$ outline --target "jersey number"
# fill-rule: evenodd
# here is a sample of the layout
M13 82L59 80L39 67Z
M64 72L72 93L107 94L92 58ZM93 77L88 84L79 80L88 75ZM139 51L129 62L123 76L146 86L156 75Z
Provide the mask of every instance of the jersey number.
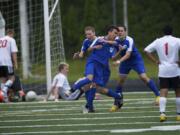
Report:
M167 42L164 46L165 54L168 55L168 44Z
M0 40L0 48L5 48L7 45L7 40Z

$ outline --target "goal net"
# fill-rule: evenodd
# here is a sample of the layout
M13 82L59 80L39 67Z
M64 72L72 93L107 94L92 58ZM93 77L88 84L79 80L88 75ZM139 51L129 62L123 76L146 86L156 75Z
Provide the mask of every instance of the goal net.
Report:
M16 72L21 78L23 84L26 91L31 90L35 90L39 94L46 91L50 86L51 78L57 71L58 64L63 61L65 61L65 56L63 44L62 32L61 21L60 8L60 4L59 0L45 0L41 1L35 0L0 0L0 23L1 35L3 35L3 28L7 29L8 28L13 28L15 31L15 39L19 50L18 55L18 63L19 67ZM43 11L48 11L48 15L46 17ZM44 2L48 3L47 4L47 8L45 10ZM46 20L49 27L45 25ZM47 50L48 47L51 50Z

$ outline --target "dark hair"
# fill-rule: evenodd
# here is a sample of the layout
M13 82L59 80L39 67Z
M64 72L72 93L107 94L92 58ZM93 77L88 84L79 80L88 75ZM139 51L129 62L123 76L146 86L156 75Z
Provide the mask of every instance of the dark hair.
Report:
M95 28L92 26L86 26L84 29L84 31L91 30L93 32L95 32Z
M68 66L68 64L64 62L61 62L58 67L58 71L59 71L63 70L65 66Z
M109 25L106 31L107 33L110 32L112 32L115 28L119 33L119 31L118 27L117 27L113 25L110 26Z
M15 33L14 29L7 29L6 33L9 34L14 34Z
M170 25L167 25L163 27L163 33L166 35L172 35L173 29Z
M117 27L123 27L125 31L127 30L126 26L121 24L117 25Z

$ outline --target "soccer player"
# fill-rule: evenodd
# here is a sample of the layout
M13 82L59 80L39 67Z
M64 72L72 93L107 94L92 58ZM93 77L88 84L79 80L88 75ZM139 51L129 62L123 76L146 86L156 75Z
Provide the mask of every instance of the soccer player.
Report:
M168 25L163 28L164 36L155 40L144 49L147 55L154 63L158 65L159 69L158 78L159 76L160 90L160 103L159 107L160 113L160 120L161 122L166 121L167 118L165 114L166 108L167 97L168 93L168 89L172 88L175 90L176 100L177 117L176 118L179 122L180 120L180 66L180 61L179 57L180 47L180 39L173 36L172 35L173 30L171 26ZM158 58L157 58L151 53L155 51L158 55Z
M119 26L119 33L117 39L116 37L116 41L119 45L123 46L121 48L120 56L122 57L120 59L115 61L114 63L115 65L119 65L119 77L118 84L116 88L116 92L122 94L122 88L125 81L130 71L133 70L137 72L140 78L154 93L156 97L156 99L155 101L157 105L159 102L159 95L160 97L159 91L153 80L150 79L146 74L146 73L143 60L141 54L140 54L135 46L134 39L129 36L126 35L126 27L124 26ZM110 111L114 112L121 108L119 108L115 105L114 104L110 110ZM119 49L118 47L117 49Z
M16 69L18 68L17 59L17 54L18 50L17 48L15 39L13 38L14 34L15 34L13 29L8 29L7 31L7 35L4 37L0 38L0 55L1 53L0 60L0 77L2 81L4 84L2 87L2 89L4 97L4 102L8 102L8 98L7 94L8 90L12 85L15 79L14 74L14 69Z
M79 58L83 58L85 53L88 52L88 49L92 44L93 43L97 41L98 37L96 37L95 30L95 28L91 26L86 26L84 30L86 38L83 42L81 49L81 50L80 54L79 52L75 53L73 57L74 59ZM96 90L93 86L92 88L93 85L92 85L90 90L86 91L85 92L85 96L87 103L86 102L86 107L89 108L89 112L94 112L93 101L95 96ZM89 62L87 58L86 68L85 66L85 71L84 75L87 76L85 77L92 81L93 79L93 74L94 64L93 62ZM102 46L97 46L97 48L100 47Z
M80 91L76 91L73 93L70 92L70 88L71 90L67 77L69 70L69 65L67 63L63 63L63 62L59 64L58 68L58 72L55 76L52 83L52 87L50 91L44 101L47 101L50 95L51 94L53 93L55 97L55 102L58 102L59 100L59 95L62 99L69 100L75 100L79 98L81 94Z
M92 80L88 79L87 77L79 82L73 85L72 90L80 89L84 85L92 83L92 82L96 84L96 89L102 93L112 97L114 97L114 99L117 99L116 105L119 106L120 102L119 101L121 98L121 96L110 89L105 88L105 86L107 82L109 79L110 74L109 65L109 59L113 57L114 52L115 48L110 44L108 43L109 39L110 41L114 41L116 36L117 36L118 30L118 28L114 26L112 26L108 28L107 33L108 33L107 36L105 36L103 40L101 39L99 39L90 46L89 51L92 51L88 59L88 63L92 63L93 65L92 69L91 67L93 77ZM90 108L85 107L88 109Z

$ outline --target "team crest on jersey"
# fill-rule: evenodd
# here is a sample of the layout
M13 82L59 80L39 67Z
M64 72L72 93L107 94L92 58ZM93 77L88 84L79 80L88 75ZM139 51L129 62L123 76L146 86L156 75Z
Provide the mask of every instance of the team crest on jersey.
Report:
M114 48L112 47L110 47L110 50L109 50L111 54L114 50Z

